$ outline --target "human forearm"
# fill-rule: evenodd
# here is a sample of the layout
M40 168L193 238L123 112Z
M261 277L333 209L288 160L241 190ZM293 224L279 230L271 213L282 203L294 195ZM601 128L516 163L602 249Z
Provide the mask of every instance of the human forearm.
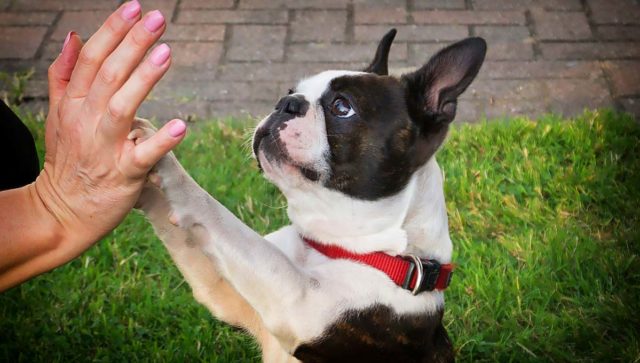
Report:
M47 208L38 194L34 182L24 187L0 192L0 291L3 291L41 273L48 271L66 262L74 257L69 241L61 225Z

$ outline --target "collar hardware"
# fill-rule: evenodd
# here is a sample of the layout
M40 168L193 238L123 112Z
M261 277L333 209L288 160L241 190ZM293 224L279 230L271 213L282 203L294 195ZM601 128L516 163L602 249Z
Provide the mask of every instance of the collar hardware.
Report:
M377 269L383 272L400 287L410 291L414 296L426 291L441 290L446 289L450 284L453 271L453 264L442 264L433 259L422 259L412 254L401 256L392 256L382 252L375 252L363 254L357 254L335 245L325 245L307 238L303 238L305 243L327 257L334 259L345 259L364 264Z

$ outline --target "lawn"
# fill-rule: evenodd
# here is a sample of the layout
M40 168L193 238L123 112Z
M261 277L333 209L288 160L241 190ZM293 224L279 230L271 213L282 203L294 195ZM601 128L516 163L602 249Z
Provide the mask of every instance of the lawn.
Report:
M457 268L447 299L445 322L456 347L459 361L530 361L639 362L640 358L640 125L630 117L605 110L589 112L571 121L549 116L535 122L523 119L455 126L438 158L446 176L446 197ZM0 362L142 361L213 362L259 362L259 352L252 340L239 331L215 320L191 297L190 290L142 216L133 212L115 231L81 257L71 263L0 295ZM197 124L176 154L199 183L252 227L264 233L287 223L284 198L260 176L247 146L248 124L228 121ZM40 117L26 116L39 144L43 143Z

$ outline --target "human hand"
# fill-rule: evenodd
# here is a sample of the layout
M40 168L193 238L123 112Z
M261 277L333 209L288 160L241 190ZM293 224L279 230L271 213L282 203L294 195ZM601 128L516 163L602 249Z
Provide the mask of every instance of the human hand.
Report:
M65 252L71 259L85 250L120 223L136 202L150 168L165 154L178 144L184 136L187 127L182 120L174 120L168 123L151 138L137 145L127 138L136 111L149 92L169 68L171 60L169 47L165 44L158 45L144 61L144 55L165 30L165 22L160 11L152 11L140 19L141 5L135 0L121 5L83 47L80 37L73 32L69 34L61 53L49 69L49 111L46 123L44 168L34 184L37 195L59 225L65 238L71 245Z

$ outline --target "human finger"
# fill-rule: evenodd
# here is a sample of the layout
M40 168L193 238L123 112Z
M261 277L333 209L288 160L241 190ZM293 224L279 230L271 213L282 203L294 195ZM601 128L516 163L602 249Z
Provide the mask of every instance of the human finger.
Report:
M140 64L130 77L111 99L107 107L107 116L101 124L100 136L110 140L116 139L127 133L131 127L131 121L137 110L154 86L168 70L171 60L171 51L168 45L163 43L155 48L144 62Z
M53 161L57 147L57 132L59 125L59 112L58 108L61 100L65 93L72 72L77 60L83 42L75 32L71 32L67 35L60 54L48 69L49 105L49 114L46 121L45 134L45 144L47 152L45 158L49 161Z
M78 35L73 31L68 33L62 48L61 52L55 60L50 66L48 70L49 101L50 109L54 108L62 96L63 96L82 47L82 41Z
M73 71L68 87L67 92L68 96L74 98L78 98L86 96L95 77L98 70L106 58L118 45L137 21L140 17L141 9L139 2L136 0L132 0L122 5L119 9L112 13L96 33L90 38L82 49L78 58L76 67Z
M165 28L165 21L163 16L157 9L145 15L128 33L123 40L111 54L107 58L101 66L88 94L88 101L93 108L98 109L103 109L111 97L125 82L143 58L147 51L163 33Z

